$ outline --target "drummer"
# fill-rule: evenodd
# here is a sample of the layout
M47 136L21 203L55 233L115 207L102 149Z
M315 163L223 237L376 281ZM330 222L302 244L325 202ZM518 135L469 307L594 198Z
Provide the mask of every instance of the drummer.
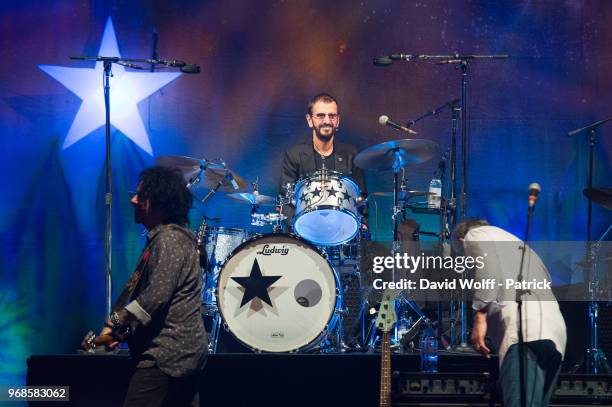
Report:
M362 170L353 164L353 160L358 151L355 146L337 141L336 136L340 122L340 116L338 102L334 97L326 93L320 93L313 97L309 103L305 121L312 130L312 140L295 145L285 152L279 184L279 193L283 194L287 184L295 184L298 180L304 177L324 168L330 171L334 171L350 177L356 181L360 189L362 196L365 196L366 188ZM286 212L289 218L293 215L293 207ZM364 223L368 221L364 218Z

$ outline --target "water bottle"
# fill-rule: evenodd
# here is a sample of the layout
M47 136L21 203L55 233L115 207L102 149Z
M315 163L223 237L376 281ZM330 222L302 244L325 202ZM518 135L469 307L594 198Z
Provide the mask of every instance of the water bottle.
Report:
M436 373L438 370L438 349L437 338L429 335L425 333L420 340L420 350L421 368L421 372L426 373Z
M430 182L429 189L430 194L427 199L428 207L431 208L440 208L441 203L441 199L442 185L441 179L437 178L433 178Z

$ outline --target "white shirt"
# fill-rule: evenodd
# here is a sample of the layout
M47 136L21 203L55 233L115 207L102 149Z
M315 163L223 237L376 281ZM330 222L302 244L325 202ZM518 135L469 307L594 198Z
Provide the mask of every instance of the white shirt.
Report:
M475 270L475 280L493 278L502 283L507 279L517 280L520 267L522 241L512 234L494 226L481 226L470 230L466 235L464 241L465 255L470 256L484 256L484 268ZM518 312L514 289L503 286L490 290L474 290L473 310L479 310L487 307L487 333L498 350L500 367L509 347L518 342ZM557 302L551 290L533 290L522 296L523 335L525 342L548 339L553 341L557 350L564 356L566 344L566 327ZM549 273L538 255L529 246L524 258L523 281L551 279Z

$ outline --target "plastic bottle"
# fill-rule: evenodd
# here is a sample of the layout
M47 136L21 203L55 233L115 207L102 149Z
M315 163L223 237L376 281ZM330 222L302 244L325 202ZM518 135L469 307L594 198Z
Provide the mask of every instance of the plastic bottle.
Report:
M430 336L427 332L423 334L420 340L420 352L421 368L421 372L426 373L436 373L438 370L438 349L437 338L433 336Z
M433 208L440 208L441 203L442 181L438 178L434 178L430 181L429 190L430 194L427 198L428 207Z

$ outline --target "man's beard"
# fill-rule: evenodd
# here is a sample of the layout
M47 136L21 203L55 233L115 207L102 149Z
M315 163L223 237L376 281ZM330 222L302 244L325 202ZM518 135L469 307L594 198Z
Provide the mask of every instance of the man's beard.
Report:
M322 126L320 127L315 127L315 135L320 139L325 141L329 141L334 135L336 129L332 126ZM333 130L328 134L322 134L321 130L325 127L329 127Z

